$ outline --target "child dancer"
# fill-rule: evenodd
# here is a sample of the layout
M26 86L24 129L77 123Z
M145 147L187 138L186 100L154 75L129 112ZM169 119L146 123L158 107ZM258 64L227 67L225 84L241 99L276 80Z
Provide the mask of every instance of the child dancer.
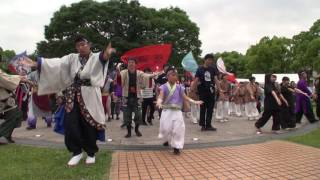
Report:
M160 86L160 93L157 100L157 106L163 109L160 120L159 138L163 138L166 142L162 145L166 146L171 145L174 149L174 154L178 155L183 147L184 143L185 125L182 112L183 100L186 100L192 103L200 105L204 102L200 101L195 101L190 98L184 93L184 89L181 85L176 83L178 79L178 75L176 69L173 67L169 67L166 71L166 75L168 79L167 83Z

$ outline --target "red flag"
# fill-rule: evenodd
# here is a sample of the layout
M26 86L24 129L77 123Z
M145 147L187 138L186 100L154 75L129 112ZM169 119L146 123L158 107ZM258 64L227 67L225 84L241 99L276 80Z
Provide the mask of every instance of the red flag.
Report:
M129 58L135 58L137 61L137 69L142 70L146 68L150 68L153 72L157 71L162 70L164 64L165 65L166 64L171 54L172 49L172 45L170 44L162 44L160 45L152 45L139 48L137 48L127 51L122 57L121 55L121 59L126 65L127 63Z
M233 83L238 84L238 83L234 74L232 73L228 74L227 77L228 81Z

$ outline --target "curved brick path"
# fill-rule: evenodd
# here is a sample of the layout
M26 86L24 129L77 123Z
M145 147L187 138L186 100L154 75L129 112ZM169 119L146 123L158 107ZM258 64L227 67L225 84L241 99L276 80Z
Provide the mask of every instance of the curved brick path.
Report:
M112 180L123 179L128 179L132 180L139 179L206 179L313 179L317 180L320 179L320 149L315 148L283 141L270 141L265 143L246 145L197 149L183 150L180 156L173 155L171 150L156 151L114 152L110 178Z

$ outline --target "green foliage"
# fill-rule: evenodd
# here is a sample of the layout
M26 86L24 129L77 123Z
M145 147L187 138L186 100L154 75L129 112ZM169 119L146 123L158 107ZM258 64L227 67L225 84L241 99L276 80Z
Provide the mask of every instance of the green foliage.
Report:
M85 0L80 2L71 4L71 6L62 6L59 11L55 12L49 25L45 27L45 37L46 41L42 41L37 44L37 54L48 57L59 57L74 51L74 45L73 41L76 34L84 34L94 43L93 48L95 51L102 50L110 40L120 53L121 54L133 48L140 47L147 45L163 43L171 43L173 46L173 51L170 62L175 65L180 65L181 60L185 54L192 50L195 56L200 56L201 52L200 47L202 42L198 39L199 33L199 28L189 18L185 11L175 7L172 7L158 10L141 6L138 1L114 0L103 2L98 2L90 0Z
M2 163L0 170L1 177L0 179L11 179L18 180L31 179L35 180L52 179L60 180L97 179L108 179L108 175L111 163L111 153L107 151L102 151L97 154L96 164L91 166L86 166L83 160L81 162L78 166L72 168L68 168L66 164L69 159L71 155L65 150L61 150L49 148L43 148L31 147L16 145L7 145L0 147L0 160Z
M226 67L230 67L238 72L238 77L249 77L253 73L296 73L300 70L307 70L310 76L313 71L320 72L320 19L315 22L308 32L302 32L290 39L282 37L263 37L257 44L253 45L247 50L246 55L242 58L238 57L239 63L243 61L244 68L240 65L239 68L234 68L234 64L226 62ZM245 71L240 71L243 69Z
M290 56L289 58L291 42L290 39L284 38L285 37L280 38L275 36L271 39L268 37L264 37L260 40L258 44L252 46L247 50L246 55L246 59L247 61L246 66L247 74L254 73L280 73L278 72L287 73L292 71L288 66L288 63L290 63Z
M1 57L2 59L1 60L5 62L7 62L16 55L15 51L13 50L5 50L1 52Z
M246 77L245 62L245 56L242 54L235 51L231 51L233 52L224 52L220 54L220 53L215 54L215 57L222 57L222 59L223 59L228 72L232 72L236 73L236 76L239 77Z
M1 68L4 72L9 73L10 73L8 69L8 64L10 59L14 57L16 55L15 52L16 51L10 50L3 50L0 46L0 70Z
M201 42L199 39L199 29L195 23L191 21L185 11L177 7L171 7L158 10L141 6L138 0L112 0L105 2L98 2L91 0L85 0L66 6L62 6L52 17L49 25L45 26L45 41L37 42L37 50L34 54L49 57L60 57L64 55L75 51L73 40L76 34L85 34L93 43L93 50L98 51L103 49L110 40L117 49L119 55L133 48L162 43L171 43L173 46L173 51L169 63L179 67L182 59L189 51L192 51L196 59L199 59L201 52L200 48ZM236 72L238 77L249 77L253 73L295 73L302 69L313 71L320 71L320 18L312 26L308 31L302 32L296 35L291 39L276 36L272 37L264 37L256 44L251 46L244 55L234 51L228 52L217 53L217 56L223 57L228 70Z

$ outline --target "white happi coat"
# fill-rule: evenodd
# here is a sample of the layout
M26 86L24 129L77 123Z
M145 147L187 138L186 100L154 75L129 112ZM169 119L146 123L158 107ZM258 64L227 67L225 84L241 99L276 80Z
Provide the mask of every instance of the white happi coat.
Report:
M57 93L69 87L73 84L75 76L81 67L81 64L79 60L79 54L70 54L60 58L54 58L50 59L42 58L41 59L40 79L38 85L38 95L41 95ZM105 116L103 106L102 104L101 89L103 87L107 73L108 65L107 61L104 65L99 59L99 53L91 53L88 60L83 69L80 73L80 79L89 79L91 83L91 86L81 86L81 95L83 99L84 103L90 114L97 123L101 124L105 124Z

